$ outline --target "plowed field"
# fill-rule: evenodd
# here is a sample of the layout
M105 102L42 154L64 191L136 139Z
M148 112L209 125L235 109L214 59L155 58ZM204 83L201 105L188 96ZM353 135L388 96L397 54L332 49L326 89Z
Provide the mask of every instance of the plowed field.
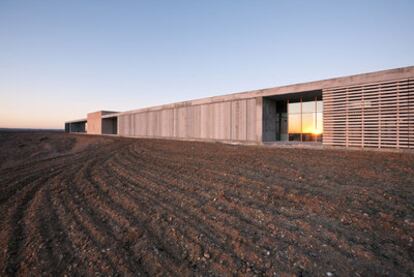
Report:
M414 154L333 150L288 149L250 146L237 146L209 143L131 139L47 133L0 132L0 275L51 275L150 275L189 276L193 275L300 276L369 276L388 275L395 276L414 275Z

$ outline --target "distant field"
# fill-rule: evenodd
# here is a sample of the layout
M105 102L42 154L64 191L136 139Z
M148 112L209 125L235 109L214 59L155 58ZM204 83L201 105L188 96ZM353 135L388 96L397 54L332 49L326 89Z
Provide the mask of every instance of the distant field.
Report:
M208 143L131 139L66 134L55 132L20 132L2 131L0 137L0 275L126 275L158 275L187 276L191 275L304 276L368 276L389 275L393 276L414 275L414 154L332 150L283 149L249 146L236 146Z

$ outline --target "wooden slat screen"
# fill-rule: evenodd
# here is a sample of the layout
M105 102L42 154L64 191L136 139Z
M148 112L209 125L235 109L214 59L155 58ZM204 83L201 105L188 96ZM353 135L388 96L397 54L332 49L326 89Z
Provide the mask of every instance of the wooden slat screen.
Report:
M323 89L324 123L323 144L336 146L355 147L396 148L414 148L414 80L405 79L357 86Z

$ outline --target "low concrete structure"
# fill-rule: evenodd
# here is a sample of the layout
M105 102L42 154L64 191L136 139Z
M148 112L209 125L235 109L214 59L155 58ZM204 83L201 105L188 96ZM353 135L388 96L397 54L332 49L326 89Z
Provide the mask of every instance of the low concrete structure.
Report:
M117 113L103 111L87 114L87 134L116 134L120 136L175 139L248 143L259 144L269 142L318 142L326 145L352 147L397 148L401 149L414 148L414 66L325 80L213 97ZM78 130L74 127L65 129L70 132ZM75 124L76 120L65 124Z
M113 116L119 112L109 111L98 111L96 112L88 113L87 116L87 123L88 121L87 129L87 133L90 134L117 134L117 128L116 124L114 127L114 123L115 121L117 125L117 116Z
M80 119L76 120L65 122L65 132L84 133L86 133L86 129L87 119Z

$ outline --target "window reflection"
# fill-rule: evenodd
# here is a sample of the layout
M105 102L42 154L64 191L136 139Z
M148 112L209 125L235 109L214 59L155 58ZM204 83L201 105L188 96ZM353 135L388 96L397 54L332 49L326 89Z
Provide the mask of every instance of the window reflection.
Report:
M315 112L322 113L323 111L323 101L316 101L317 105L316 103L317 109L317 111Z
M315 128L321 135L323 131L323 114L322 112L318 112L317 115L317 124Z
M309 102L302 102L302 113L312 113L316 112L316 106L315 101L311 101Z
M289 141L322 141L323 125L323 101L315 99L312 101L302 101L293 103L289 103L288 110L288 125Z
M301 103L299 102L295 103L289 103L289 113L292 114L300 113L301 111Z
M288 119L288 132L291 133L301 133L301 115L299 114L290 114L289 112Z
M314 113L302 113L302 133L313 133L313 132L315 129L316 122L315 118L316 114Z

